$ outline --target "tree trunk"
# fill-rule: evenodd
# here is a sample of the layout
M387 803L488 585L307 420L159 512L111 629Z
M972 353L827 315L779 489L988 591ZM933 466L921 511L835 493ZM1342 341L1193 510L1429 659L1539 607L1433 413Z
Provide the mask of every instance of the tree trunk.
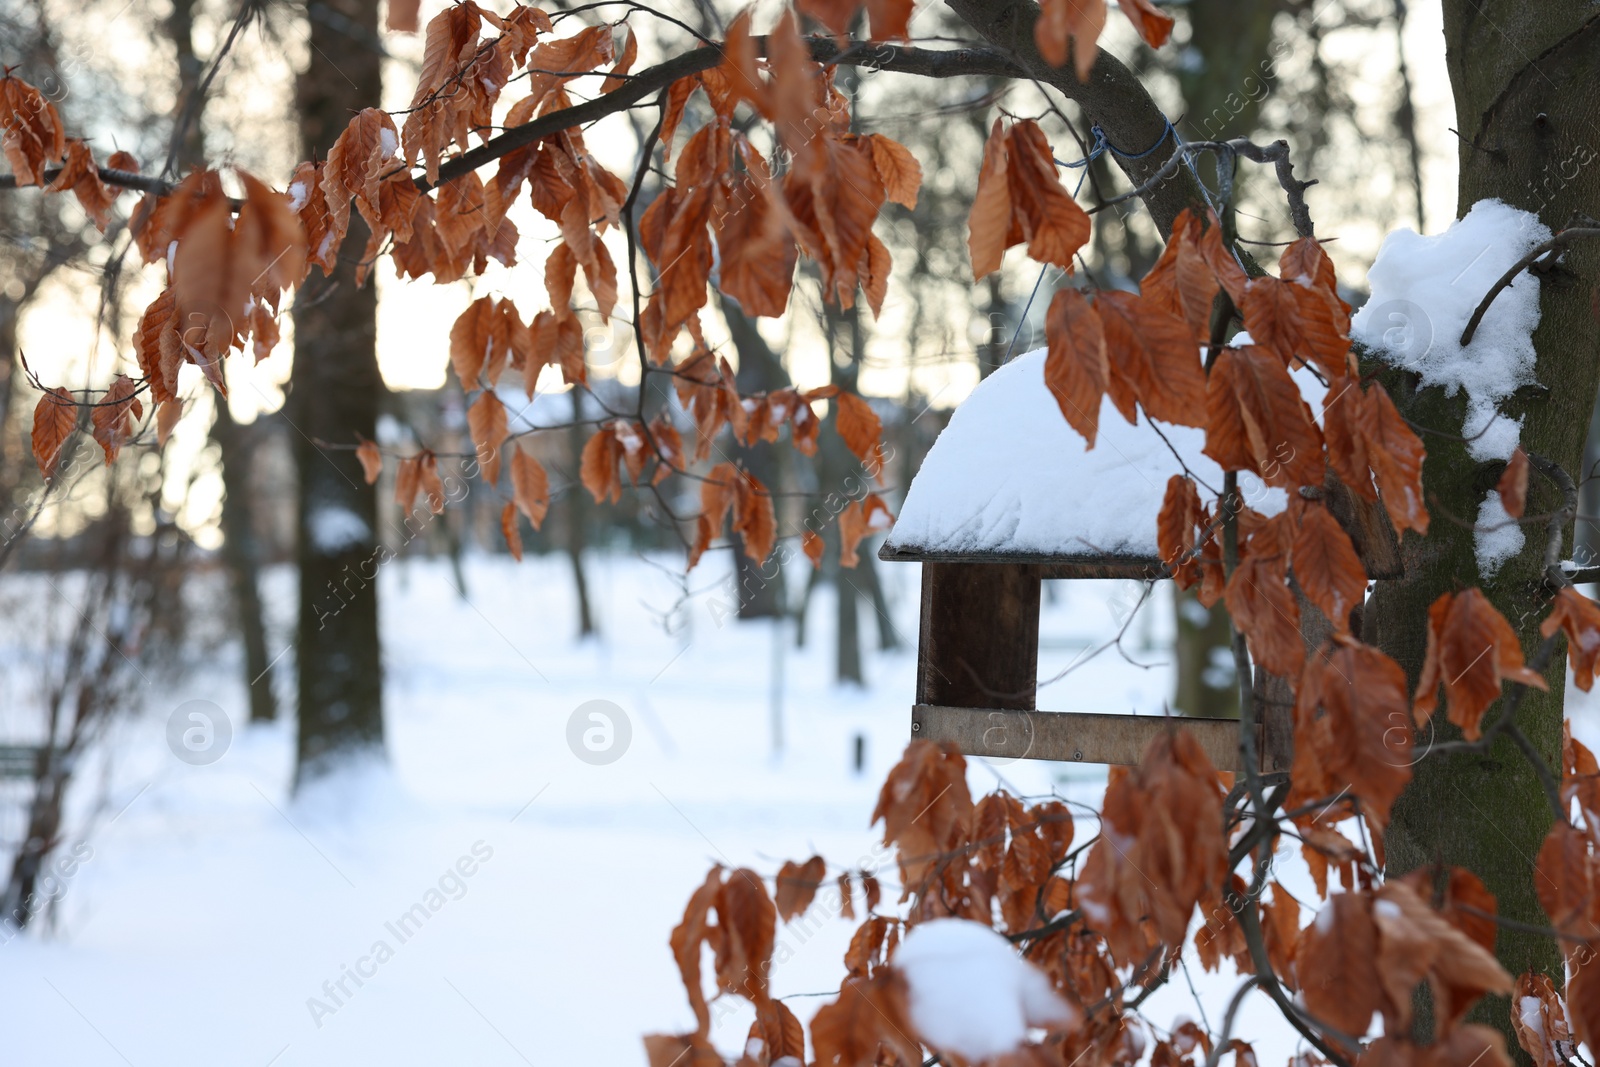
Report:
M352 450L323 450L315 441L354 445L358 434L373 439L382 385L375 353L377 295L373 284L358 289L353 275L369 231L354 211L336 272L327 278L315 268L294 299L295 355L288 409L295 434L295 457L299 480L299 561L300 585L297 783L323 772L335 759L383 748L382 691L376 576L381 559L376 540L376 496ZM347 37L346 28L377 35L379 0L322 0L340 19L309 18L309 64L299 81L298 102L305 158L323 158L354 113L381 100L380 54Z
M597 632L592 612L582 553L585 542L587 501L584 495L587 491L577 477L581 455L585 442L584 430L580 424L584 417L581 390L574 389L570 391L573 413L572 423L568 435L574 473L563 500L566 529L566 548L573 572L578 611L579 638L591 636Z
M1600 97L1600 16L1580 5L1504 0L1445 0L1444 16L1449 68L1462 140L1458 214L1488 196L1534 212L1552 229L1560 229L1574 213L1600 202L1600 171L1581 167L1568 179L1575 153L1584 153ZM1520 922L1545 924L1529 871L1553 818L1533 770L1511 742L1503 740L1490 754L1424 758L1415 768L1415 779L1396 807L1388 837L1388 863L1394 874L1436 862L1468 867L1484 879L1502 914ZM1472 534L1448 516L1473 518L1504 465L1471 460L1462 441L1430 433L1424 476L1433 518L1427 538L1406 538L1404 579L1381 583L1369 606L1366 638L1394 657L1415 681L1424 658L1428 607L1438 596L1471 583L1477 574ZM1562 267L1542 280L1536 375L1543 388L1523 390L1503 406L1505 415L1522 419L1522 446L1577 474L1600 372L1591 302L1600 273L1600 249L1591 243L1568 251ZM1530 528L1525 549L1482 587L1532 652L1549 599L1540 579L1544 538L1538 526ZM1558 774L1566 656L1558 651L1547 671L1550 693L1529 692L1516 721ZM1549 937L1501 928L1497 954L1509 972L1541 971L1562 982L1562 955ZM1403 381L1392 389L1404 415L1421 426L1459 433L1465 401ZM1529 492L1528 514L1547 513L1560 504L1560 494L1536 476ZM1507 1000L1487 997L1472 1014L1509 1033ZM1438 714L1419 747L1458 735Z
M838 566L839 531L837 520L830 522L826 530L828 542L827 554L836 592L836 681L864 684L859 629L858 584L845 568ZM826 302L824 306L824 323L829 340L831 382L842 389L855 392L865 343L859 303L846 311ZM855 458L844 446L833 424L837 418L837 405L833 405L828 418L830 432L822 433L819 450L820 465L819 494L822 498L851 496L853 486L859 491L863 473Z
M234 605L244 651L244 671L252 722L267 722L276 719L277 711L260 588L259 545L255 534L251 479L250 450L246 441L252 430L238 425L232 418L225 398L215 397L216 415L210 433L221 449L224 492L221 517L224 562L230 573Z
M738 358L736 385L742 395L784 388L791 383L780 360L758 331L755 320L744 314L735 301L721 296L719 300ZM785 589L782 568L773 557L759 563L749 559L740 534L732 533L730 539L738 600L738 616L741 620L782 617L785 610ZM733 451L734 458L769 491L777 491L780 479L779 455L775 444L759 441L750 446L736 445Z

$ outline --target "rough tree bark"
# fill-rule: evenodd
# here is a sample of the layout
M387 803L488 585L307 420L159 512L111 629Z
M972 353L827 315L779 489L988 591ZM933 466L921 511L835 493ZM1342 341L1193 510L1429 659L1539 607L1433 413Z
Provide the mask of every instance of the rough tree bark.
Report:
M1600 168L1570 166L1574 158L1593 161L1594 115L1600 106L1600 15L1583 5L1505 0L1445 0L1444 15L1448 63L1461 134L1458 214L1488 196L1537 213L1552 230L1562 228L1575 212L1600 203ZM1544 924L1530 875L1534 858L1553 818L1535 774L1511 742L1503 740L1487 755L1458 754L1424 760L1395 810L1388 838L1388 863L1395 874L1436 862L1470 867L1497 897L1501 914L1526 922ZM1392 655L1415 681L1425 653L1427 608L1439 595L1471 583L1477 574L1472 532L1451 517L1472 521L1504 464L1472 461L1460 439L1464 401L1400 380L1390 388L1407 419L1448 435L1428 434L1424 478L1433 517L1428 537L1405 539L1406 578L1381 584L1369 606L1365 637ZM1522 419L1521 444L1577 475L1600 374L1600 350L1592 308L1600 275L1600 249L1592 243L1574 248L1541 285L1542 321L1535 335L1538 387L1522 390L1504 406L1504 415ZM1534 649L1549 597L1541 584L1542 529L1531 527L1525 549L1483 585L1488 596L1517 629L1526 650ZM1565 653L1560 649L1547 672L1550 694L1528 693L1516 720L1548 762L1559 770ZM1543 971L1560 985L1563 965L1556 944L1547 937L1502 928L1497 953L1509 972ZM1559 494L1536 476L1529 493L1528 515L1547 513L1559 504ZM1510 1024L1505 998L1487 998L1473 1014L1505 1031ZM1457 732L1435 716L1435 740L1453 738Z
M382 384L375 353L377 296L373 282L358 289L354 272L369 231L354 211L337 271L326 278L315 268L294 299L295 354L288 408L295 435L299 504L298 762L297 784L326 771L339 757L381 750L383 738L381 668L377 600L376 491L365 482L353 451L324 449L317 442L354 443L357 433L373 439ZM366 43L378 37L379 0L320 0L337 18L311 13L308 66L299 79L297 102L302 123L302 158L323 158L353 114L381 99L381 55ZM347 519L354 516L365 536L347 536L357 527ZM339 537L316 536L331 529L342 531Z

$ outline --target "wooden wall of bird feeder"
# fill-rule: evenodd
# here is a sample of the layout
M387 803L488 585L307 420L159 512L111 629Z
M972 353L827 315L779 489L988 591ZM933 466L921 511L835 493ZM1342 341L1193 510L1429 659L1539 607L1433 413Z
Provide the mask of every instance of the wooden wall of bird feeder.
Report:
M1156 543L1157 519L1169 477L1189 471L1214 498L1224 479L1220 467L1202 453L1204 431L1181 426L1129 424L1107 396L1102 405L1094 448L1068 424L1043 379L1044 351L1022 355L984 380L956 411L924 460L879 559L921 563L921 606L912 737L952 743L968 755L1135 766L1155 734L1173 727L1191 732L1219 770L1240 770L1238 719L1106 713L1085 709L1046 711L1036 708L1041 583L1045 578L1158 580L1163 574ZM1347 531L1371 578L1394 578L1402 572L1397 540L1381 507L1362 501L1330 477L1323 499ZM1292 706L1288 684L1258 671L1254 680L1262 771L1287 771L1292 760ZM1287 507L1285 490L1269 488L1252 475L1241 475L1239 488L1247 506L1270 515ZM1331 630L1316 608L1301 597L1302 634L1314 649ZM1313 412L1320 415L1322 384L1304 370L1294 374Z

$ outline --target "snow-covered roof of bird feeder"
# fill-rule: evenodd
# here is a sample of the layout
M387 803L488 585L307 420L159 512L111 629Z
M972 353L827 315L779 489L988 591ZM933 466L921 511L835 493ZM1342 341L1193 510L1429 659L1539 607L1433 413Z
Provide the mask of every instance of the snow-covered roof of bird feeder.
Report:
M1145 578L1158 573L1157 520L1169 478L1188 469L1201 483L1202 494L1215 497L1224 482L1221 467L1203 453L1204 430L1163 423L1153 427L1141 410L1138 425L1128 423L1107 396L1102 402L1097 440L1092 450L1067 422L1044 381L1045 349L1022 354L990 375L961 403L921 464L880 556L883 560L1044 564L1052 577ZM1267 487L1252 474L1240 474L1240 490L1251 508L1271 516L1288 506L1285 490ZM1320 417L1323 386L1306 371L1294 374L1313 413Z

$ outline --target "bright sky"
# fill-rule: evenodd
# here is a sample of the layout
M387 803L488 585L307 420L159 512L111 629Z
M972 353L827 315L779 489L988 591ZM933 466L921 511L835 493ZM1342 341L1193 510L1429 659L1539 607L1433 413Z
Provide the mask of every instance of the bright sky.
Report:
M444 382L449 329L456 316L479 294L511 296L526 320L549 303L543 286L543 261L558 232L522 199L510 215L522 234L521 262L511 270L494 263L478 278L443 286L397 280L387 259L375 270L380 293L379 352L384 379L395 389L436 387ZM283 91L307 51L302 26L288 42L263 42L249 35L218 79L220 98L207 129L215 159L234 162L281 186L294 161L290 103ZM47 381L102 382L129 346L126 336L94 344L97 291L83 288L83 274L64 275L24 320L20 338L32 364ZM1438 0L1423 0L1411 8L1406 43L1423 143L1429 230L1438 231L1455 213L1456 158ZM956 404L976 382L975 366L964 352L911 361L902 341L909 309L894 282L860 381L864 392L898 397L912 388L943 406ZM1334 58L1357 64L1361 74L1352 88L1356 109L1382 115L1391 109L1395 58L1391 33L1354 30L1331 35L1326 46ZM1330 248L1347 280L1361 280L1383 236L1382 227L1315 189L1310 196L1320 235L1340 238ZM230 406L240 420L280 406L290 367L292 327L285 315L283 341L271 358L254 367L241 355L229 360ZM113 78L149 79L150 54L125 46L129 36L112 29L117 21L148 23L153 13L117 4L108 23L66 22L94 35L74 45L86 65L109 67ZM819 385L827 379L826 351L812 314L802 311L785 323L764 323L769 338L787 357L799 385ZM385 41L395 59L386 65L386 107L405 108L419 67L421 36L388 34ZM193 458L204 443L211 394L192 367L183 382L197 409L178 428L180 452ZM614 173L627 174L634 165L632 140L615 119L589 136L589 146ZM637 369L623 324L616 345L601 343L590 352L594 373L636 381ZM1401 175L1373 174L1361 195L1400 207L1402 222L1411 221L1409 188ZM221 486L200 484L188 506L189 526L205 525L214 512ZM141 271L129 301L140 308L159 291L161 267ZM1008 284L1026 291L1036 273L1015 248L1007 260ZM1114 21L1106 46L1125 55L1138 46ZM211 52L216 22L205 22L196 37L202 54ZM962 308L950 308L958 339L971 331ZM98 52L109 31L121 43L113 57ZM816 293L797 284L795 301L814 306ZM444 6L444 0L422 0L424 21ZM613 259L622 264L626 245L611 233ZM714 315L706 316L711 340L716 343ZM561 388L547 377L540 388ZM618 314L632 314L625 298ZM153 92L152 107L166 103Z

